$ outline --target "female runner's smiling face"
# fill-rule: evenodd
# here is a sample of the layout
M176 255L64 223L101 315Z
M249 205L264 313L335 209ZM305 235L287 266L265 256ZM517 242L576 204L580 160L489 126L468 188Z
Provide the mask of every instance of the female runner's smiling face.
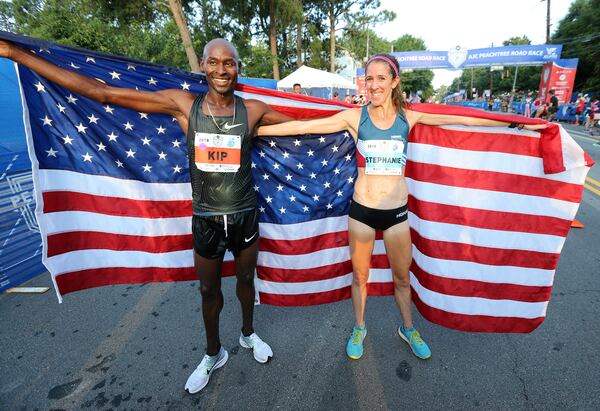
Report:
M374 60L368 65L365 78L367 91L369 95L371 103L375 106L382 106L387 100L391 101L392 90L397 87L400 80L398 76L393 78L392 70L386 62Z

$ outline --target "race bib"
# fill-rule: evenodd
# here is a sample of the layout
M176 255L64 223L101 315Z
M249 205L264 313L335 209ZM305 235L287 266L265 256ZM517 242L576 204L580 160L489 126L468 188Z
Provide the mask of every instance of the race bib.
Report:
M237 172L240 166L241 152L241 135L227 135L196 132L194 141L195 151L195 163L197 168L202 171L209 172L221 172L226 173L233 172Z
M365 155L365 173L373 175L403 175L402 169L406 163L406 156L404 152L405 143L400 136L392 136L392 140L369 140L365 141L363 146Z

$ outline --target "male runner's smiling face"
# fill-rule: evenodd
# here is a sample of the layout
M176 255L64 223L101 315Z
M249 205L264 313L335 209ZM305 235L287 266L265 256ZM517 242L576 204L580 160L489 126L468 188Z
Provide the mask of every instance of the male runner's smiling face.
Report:
M208 86L221 94L227 94L233 91L237 81L238 71L238 64L234 52L228 44L224 42L216 42L209 47L207 51L207 56L201 61L201 70L205 72Z

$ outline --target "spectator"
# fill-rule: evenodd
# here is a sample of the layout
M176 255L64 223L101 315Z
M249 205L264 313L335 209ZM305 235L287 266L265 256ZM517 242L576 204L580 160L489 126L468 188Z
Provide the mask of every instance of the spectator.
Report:
M552 121L555 119L556 113L558 110L558 99L555 95L555 94L554 90L550 90L549 93L550 98L549 103L549 107L548 105L547 112L548 116L547 121Z
M302 89L301 84L297 83L296 82L293 86L293 93L298 94L302 94Z
M585 104L585 99L584 97L581 93L579 94L575 104L576 106L576 115L575 124L576 126L580 125L581 118L584 112Z
M336 90L333 94L333 96L332 100L335 101L339 101L339 94Z

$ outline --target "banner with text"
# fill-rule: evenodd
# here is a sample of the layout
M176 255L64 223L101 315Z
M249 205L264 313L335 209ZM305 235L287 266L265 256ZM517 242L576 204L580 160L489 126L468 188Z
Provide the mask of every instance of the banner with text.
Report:
M526 45L471 49L457 47L448 51L420 51L398 52L392 53L399 61L401 69L461 69L465 68L496 65L523 66L539 65L558 60L562 50L562 45L549 45Z
M578 63L578 58L573 59L561 59L554 62L546 63L543 68L539 88L539 95L542 101L546 102L550 99L548 92L553 89L560 104L565 104L570 102Z

